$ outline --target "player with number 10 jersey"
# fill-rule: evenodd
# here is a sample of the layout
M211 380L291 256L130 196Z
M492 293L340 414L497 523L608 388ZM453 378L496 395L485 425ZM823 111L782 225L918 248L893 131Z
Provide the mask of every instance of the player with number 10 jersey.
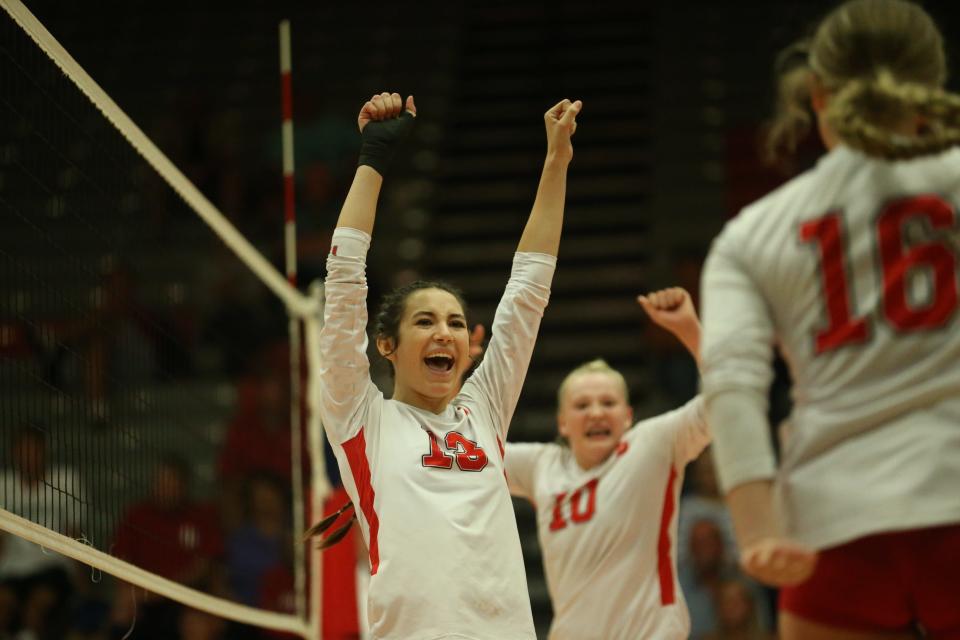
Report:
M634 424L624 376L599 359L576 368L565 378L558 393L558 428L564 443L508 443L504 460L512 494L528 498L536 507L538 534L554 615L549 636L551 640L632 640L638 638L681 640L689 638L690 618L676 575L677 504L686 465L710 443L710 433L699 396L678 409ZM688 293L675 287L640 298L652 320L676 335L695 357L698 353L699 325Z

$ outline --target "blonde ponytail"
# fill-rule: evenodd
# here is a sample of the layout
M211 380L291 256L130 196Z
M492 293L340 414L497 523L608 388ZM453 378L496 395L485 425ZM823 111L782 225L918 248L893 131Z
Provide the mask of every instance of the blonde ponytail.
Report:
M873 79L853 79L836 91L831 100L826 116L829 126L844 143L869 155L890 159L906 159L939 152L960 143L960 97L938 88L907 82L899 82L888 69L882 68ZM918 116L926 123L919 135L906 135L895 132L897 124Z

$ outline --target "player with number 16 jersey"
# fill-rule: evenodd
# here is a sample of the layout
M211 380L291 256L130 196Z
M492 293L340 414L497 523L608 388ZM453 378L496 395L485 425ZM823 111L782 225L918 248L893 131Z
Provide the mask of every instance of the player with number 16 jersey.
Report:
M711 395L734 389L760 404L772 379L771 352L775 335L792 374L794 407L783 447L781 495L788 532L814 549L840 544L871 532L960 522L960 323L958 319L958 206L960 202L960 149L893 164L839 144L816 167L743 211L715 241L704 275L705 326L704 385ZM726 485L774 474L774 459L760 433L737 440L723 468Z
M947 91L944 40L932 19L918 4L901 0L846 0L823 18L812 38L796 43L793 66L780 66L779 110L770 130L771 150L801 138L813 112L827 154L810 170L745 209L729 223L713 244L702 279L704 329L703 388L708 416L715 431L717 470L730 508L745 571L764 582L780 587L780 632L783 639L821 640L855 630L859 637L912 637L921 626L930 637L960 637L960 491L960 150L960 96ZM766 414L773 345L778 344L793 377L793 409L783 437L778 469Z

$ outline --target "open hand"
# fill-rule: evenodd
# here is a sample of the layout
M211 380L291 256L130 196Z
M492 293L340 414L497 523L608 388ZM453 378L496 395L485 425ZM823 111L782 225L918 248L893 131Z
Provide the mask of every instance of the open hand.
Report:
M778 537L767 537L760 539L746 547L740 554L740 563L746 573L759 581L771 586L780 587L797 585L808 579L814 571L818 557L815 551L789 539Z
M385 92L373 96L363 105L358 116L358 127L361 132L370 121L379 121L400 117L404 103L399 93L389 93ZM405 109L416 117L416 109L412 95L406 98Z
M569 99L565 99L555 105L544 114L548 145L547 154L568 161L572 159L573 151L571 139L577 128L576 118L582 107L582 102L579 100L571 102Z

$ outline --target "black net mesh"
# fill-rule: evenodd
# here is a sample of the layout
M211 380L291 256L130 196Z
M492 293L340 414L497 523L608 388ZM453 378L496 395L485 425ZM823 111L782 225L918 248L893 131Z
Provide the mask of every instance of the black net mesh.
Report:
M3 455L0 507L171 579L257 606L273 607L262 585L272 584L274 601L291 582L289 404L285 314L282 307L5 12L0 11L0 451ZM59 562L42 550L35 563L12 570L29 572ZM10 577L8 564L0 561L0 581Z

